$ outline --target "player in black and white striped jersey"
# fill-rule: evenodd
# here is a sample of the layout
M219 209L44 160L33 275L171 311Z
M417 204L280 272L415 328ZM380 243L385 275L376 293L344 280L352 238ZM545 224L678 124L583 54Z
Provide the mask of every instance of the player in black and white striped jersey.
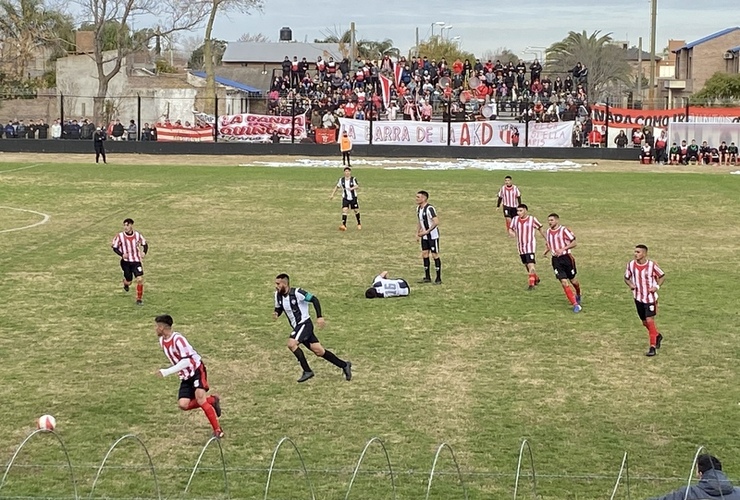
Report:
M358 181L352 176L350 167L344 167L344 177L339 179L330 196L332 200L338 189L341 189L343 194L342 203L342 223L339 228L340 231L346 231L346 227L348 212L351 207L354 211L357 222L357 229L361 231L361 221L358 202L357 191L359 187Z
M303 369L303 373L297 382L304 382L315 376L310 367L300 346L302 344L309 348L314 354L333 364L342 370L347 381L351 380L352 376L351 368L353 363L339 358L332 352L324 348L315 334L309 310L309 303L313 305L316 312L318 327L323 328L325 324L320 304L317 297L302 289L290 287L289 276L285 274L279 274L275 280L275 306L273 316L274 321L284 313L293 329L288 340L287 346L295 356Z
M436 275L435 284L441 284L441 261L439 257L439 231L438 226L439 222L435 208L428 203L429 193L423 190L416 193L417 213L418 220L417 227L417 240L421 241L422 258L424 266L425 276L419 283L427 283L431 282L430 271L430 253L434 260Z

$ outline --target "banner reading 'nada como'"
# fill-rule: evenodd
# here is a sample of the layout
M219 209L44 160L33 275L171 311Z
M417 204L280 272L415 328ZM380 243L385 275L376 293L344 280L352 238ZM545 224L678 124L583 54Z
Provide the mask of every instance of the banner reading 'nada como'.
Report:
M688 107L688 116L686 108L677 108L666 110L643 110L609 107L607 117L607 108L603 105L593 105L592 110L592 120L595 125L606 125L607 119L610 127L632 128L637 127L656 127L667 129L671 123L740 123L740 108L709 108L692 106Z
M444 122L426 122L398 120L394 121L372 121L372 145L404 145L447 146L448 123ZM450 130L450 146L488 146L499 147L524 146L525 134L524 124L518 124L487 121L483 122L452 122ZM574 122L557 122L555 123L530 123L528 133L528 145L532 147L571 147ZM370 144L370 121L340 118L341 130L347 131L354 144Z

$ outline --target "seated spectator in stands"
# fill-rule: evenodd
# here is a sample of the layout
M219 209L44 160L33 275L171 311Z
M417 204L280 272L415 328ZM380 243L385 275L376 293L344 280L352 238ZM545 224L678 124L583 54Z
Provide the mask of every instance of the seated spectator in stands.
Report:
M43 119L40 119L36 125L38 139L48 139L49 125L45 123Z
M617 148L625 148L629 140L625 133L624 129L621 129L618 135L615 137L614 142L616 144Z
M728 154L728 147L726 141L722 141L720 145L718 150L720 157L720 164L730 164L727 162Z
M119 119L116 119L112 127L111 132L111 138L115 141L119 141L123 140L125 130Z
M135 122L135 120L130 120L130 123L127 129L127 140L132 141L136 141L137 139L138 132L138 128Z
M682 487L672 492L660 497L653 498L652 500L708 500L713 499L736 500L740 500L740 488L734 487L722 470L722 465L719 459L709 454L702 454L697 457L696 467L697 467L696 473L699 480L697 484L686 487Z
M705 164L709 164L712 162L711 149L706 140L702 142L702 143L699 149L699 159L700 163Z
M685 161L686 163L690 162L695 165L699 160L699 147L696 143L696 139L692 139L691 143L687 149L687 153Z
M652 163L653 155L652 147L646 140L642 146L640 152L640 163L647 164Z
M56 119L50 128L51 132L51 138L54 139L61 139L62 135L62 126L59 119Z

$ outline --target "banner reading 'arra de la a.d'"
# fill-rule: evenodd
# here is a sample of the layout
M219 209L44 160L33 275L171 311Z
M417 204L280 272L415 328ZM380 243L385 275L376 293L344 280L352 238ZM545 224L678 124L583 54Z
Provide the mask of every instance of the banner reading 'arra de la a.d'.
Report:
M372 121L372 144L377 145L411 145L446 146L448 142L448 124L444 122L424 122L398 120L394 121ZM450 145L459 146L488 146L499 147L524 146L524 126L519 124L485 121L487 122L452 122L450 129ZM529 146L540 147L571 147L574 122L558 122L556 123L532 123L529 127ZM368 144L370 140L370 129L371 125L369 121L344 118L340 118L341 129L347 131L354 144Z
M265 115L249 113L226 115L219 116L218 123L219 136L226 139L249 141L266 140L276 131L283 138L290 138L293 131L296 139L307 138L306 119L305 115L298 115L294 117L288 116Z

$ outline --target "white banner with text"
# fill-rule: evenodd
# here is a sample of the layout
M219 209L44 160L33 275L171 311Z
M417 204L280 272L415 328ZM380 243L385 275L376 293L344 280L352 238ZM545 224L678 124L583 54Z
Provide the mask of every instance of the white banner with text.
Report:
M446 146L448 142L448 124L444 122L429 122L396 120L397 121L372 121L372 145L411 145ZM450 146L492 146L499 147L524 146L525 124L483 121L481 122L452 122L450 129ZM572 137L574 122L558 122L554 123L530 123L528 134L528 146L533 147L572 147ZM370 121L339 118L342 131L346 131L354 144L370 144Z

